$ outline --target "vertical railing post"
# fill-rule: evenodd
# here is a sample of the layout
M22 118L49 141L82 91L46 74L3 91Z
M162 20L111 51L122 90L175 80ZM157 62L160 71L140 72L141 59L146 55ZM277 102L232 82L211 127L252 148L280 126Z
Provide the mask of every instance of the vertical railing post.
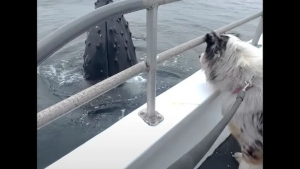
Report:
M163 116L158 113L155 109L156 87L156 76L157 54L157 13L158 7L156 6L148 9L147 10L147 15L146 13L147 21L146 27L147 31L147 57L146 61L148 68L147 89L147 108L139 112L139 116L148 124L151 126L154 126L158 124L163 120Z
M254 36L252 41L252 45L257 45L262 33L263 27L263 18L262 15L258 25Z

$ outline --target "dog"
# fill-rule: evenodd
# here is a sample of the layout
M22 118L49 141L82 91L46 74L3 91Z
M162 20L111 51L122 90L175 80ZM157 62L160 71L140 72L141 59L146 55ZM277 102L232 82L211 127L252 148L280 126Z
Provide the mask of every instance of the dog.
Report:
M224 102L222 104L222 115L226 114L230 109L236 100L237 93L245 87L247 81L249 81L253 84L247 88L245 97L228 125L228 127L231 133L236 139L241 147L241 153L237 151L234 155L239 164L239 169L263 169L263 89L262 85L263 77L263 73L262 50L261 50L249 43L241 40L237 37L231 34L220 34L213 32L205 35L206 48L204 53L200 54L200 65L205 74L208 83L212 84L212 86L221 91L225 96Z

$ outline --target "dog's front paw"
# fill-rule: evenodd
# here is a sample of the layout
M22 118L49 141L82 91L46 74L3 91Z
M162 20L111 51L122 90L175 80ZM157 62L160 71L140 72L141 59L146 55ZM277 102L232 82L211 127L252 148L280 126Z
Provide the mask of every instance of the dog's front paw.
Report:
M240 163L242 159L242 154L243 153L237 152L233 155L237 162Z

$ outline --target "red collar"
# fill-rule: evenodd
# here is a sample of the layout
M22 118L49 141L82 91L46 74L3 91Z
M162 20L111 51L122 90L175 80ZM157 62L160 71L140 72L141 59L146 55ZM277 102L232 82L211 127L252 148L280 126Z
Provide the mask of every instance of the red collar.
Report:
M236 94L241 90L243 89L240 87L238 88L237 88L231 92L233 93L231 94ZM246 89L246 91L250 89L252 86L248 86Z

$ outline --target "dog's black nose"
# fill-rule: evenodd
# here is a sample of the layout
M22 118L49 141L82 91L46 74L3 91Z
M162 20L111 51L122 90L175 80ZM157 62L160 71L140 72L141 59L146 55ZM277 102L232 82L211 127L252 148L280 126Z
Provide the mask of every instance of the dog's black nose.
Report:
M215 39L214 35L211 33L207 33L205 37L205 42L209 44L214 43Z

